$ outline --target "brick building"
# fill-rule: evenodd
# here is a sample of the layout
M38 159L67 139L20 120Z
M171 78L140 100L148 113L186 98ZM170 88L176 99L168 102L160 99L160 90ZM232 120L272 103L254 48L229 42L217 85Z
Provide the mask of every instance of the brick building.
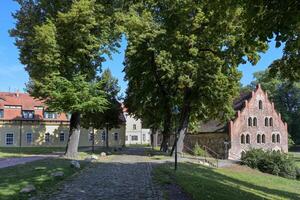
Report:
M279 151L288 152L288 137L287 124L282 119L280 114L275 110L274 103L269 100L267 93L263 91L259 84L255 90L249 93L241 95L234 103L234 108L236 112L236 117L227 123L221 123L215 120L208 121L200 126L199 133L191 139L188 139L191 137L186 137L185 144L191 147L197 142L201 145L211 149L222 157L236 160L239 159L244 152L252 148L259 148Z
M37 100L25 93L20 93L0 92L0 147L18 147L41 146L66 146L69 132L69 115L65 113L59 113L47 110L46 106L41 101ZM93 141L93 136L94 134L95 146L106 146L106 136L105 129L92 129L94 128L86 129L82 128L81 131L79 143L79 147L91 146ZM125 119L123 115L121 116L123 123L119 125L119 128L113 128L108 131L108 136L109 146L119 147L125 145Z

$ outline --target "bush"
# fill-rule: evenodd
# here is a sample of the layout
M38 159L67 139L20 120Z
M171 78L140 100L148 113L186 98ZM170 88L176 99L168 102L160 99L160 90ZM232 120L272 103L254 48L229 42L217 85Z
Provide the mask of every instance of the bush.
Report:
M194 155L199 156L204 156L205 154L205 150L202 149L198 143L196 143L193 149L193 151Z
M287 155L289 154L280 153L282 152L270 151L265 151L261 149L252 149L248 151L247 151L241 160L242 160L241 164L246 165L252 168L257 169L263 172L268 173L275 175L280 176L287 178L295 179L297 175L296 172L296 166L294 160Z

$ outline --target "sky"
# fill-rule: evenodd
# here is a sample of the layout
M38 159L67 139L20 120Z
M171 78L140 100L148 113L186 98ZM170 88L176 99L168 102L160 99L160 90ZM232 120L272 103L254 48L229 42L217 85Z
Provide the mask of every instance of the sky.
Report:
M27 73L24 69L24 66L20 63L19 58L19 53L17 48L14 44L14 39L9 36L8 30L15 26L15 21L12 16L12 13L18 9L18 5L15 1L11 0L2 0L0 7L0 91L11 91L11 92L19 90L19 91L23 92L26 86L25 85L29 78ZM261 58L257 65L253 66L249 63L239 66L239 70L241 70L243 74L241 81L242 84L245 85L249 84L253 79L253 73L259 71L266 69L272 62L282 56L282 50L283 46L279 48L275 48L274 42L270 42L269 49L266 53L260 55ZM122 38L121 46L118 53L113 54L112 59L108 59L103 65L103 69L109 68L114 76L118 78L121 89L120 94L124 94L127 84L124 80L123 66L124 54L126 47L127 43L125 38Z

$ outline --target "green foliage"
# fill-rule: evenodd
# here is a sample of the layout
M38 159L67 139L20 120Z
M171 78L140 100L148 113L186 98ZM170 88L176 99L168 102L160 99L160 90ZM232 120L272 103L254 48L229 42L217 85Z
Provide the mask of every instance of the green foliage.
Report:
M65 1L64 3L57 1L41 0L39 1L19 0L20 10L15 13L15 17L17 21L16 28L11 31L11 35L16 38L16 44L20 51L20 61L25 65L30 77L30 82L27 87L30 94L40 99L44 99L46 104L53 110L68 112L103 112L108 104L102 85L101 81L97 81L97 74L101 69L101 64L104 60L103 53L109 54L117 44L115 43L117 36L112 28L112 14L108 15L111 6L108 4L104 6L99 2L92 0Z
M205 154L205 150L202 149L198 143L199 142L197 142L194 147L193 150L194 155L199 156L204 156Z
M263 172L268 173L279 176L283 176L282 177L295 179L296 177L296 166L294 161L288 154L284 154L280 152L274 151L265 151L261 149L252 149L248 151L247 151L241 160L243 165L246 165L252 168L258 169Z

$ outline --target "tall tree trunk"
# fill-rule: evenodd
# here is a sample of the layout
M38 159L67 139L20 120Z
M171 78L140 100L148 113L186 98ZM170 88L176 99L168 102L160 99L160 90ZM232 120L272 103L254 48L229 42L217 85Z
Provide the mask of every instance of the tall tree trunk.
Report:
M71 116L70 123L69 136L66 149L65 156L69 158L75 158L77 157L79 141L80 133L80 113L76 112L73 112Z
M172 147L171 154L172 155L175 149L177 142L177 151L180 153L182 153L184 146L184 139L186 132L187 132L190 118L191 106L191 90L189 89L185 89L185 92L183 102L182 109L180 117L179 127L178 130L176 134L180 134L178 138L177 136Z
M172 114L169 106L167 107L166 108L166 113L164 121L163 130L162 134L163 138L161 145L160 150L164 152L168 151L168 147L169 145L168 143L170 138L171 126L171 120Z

